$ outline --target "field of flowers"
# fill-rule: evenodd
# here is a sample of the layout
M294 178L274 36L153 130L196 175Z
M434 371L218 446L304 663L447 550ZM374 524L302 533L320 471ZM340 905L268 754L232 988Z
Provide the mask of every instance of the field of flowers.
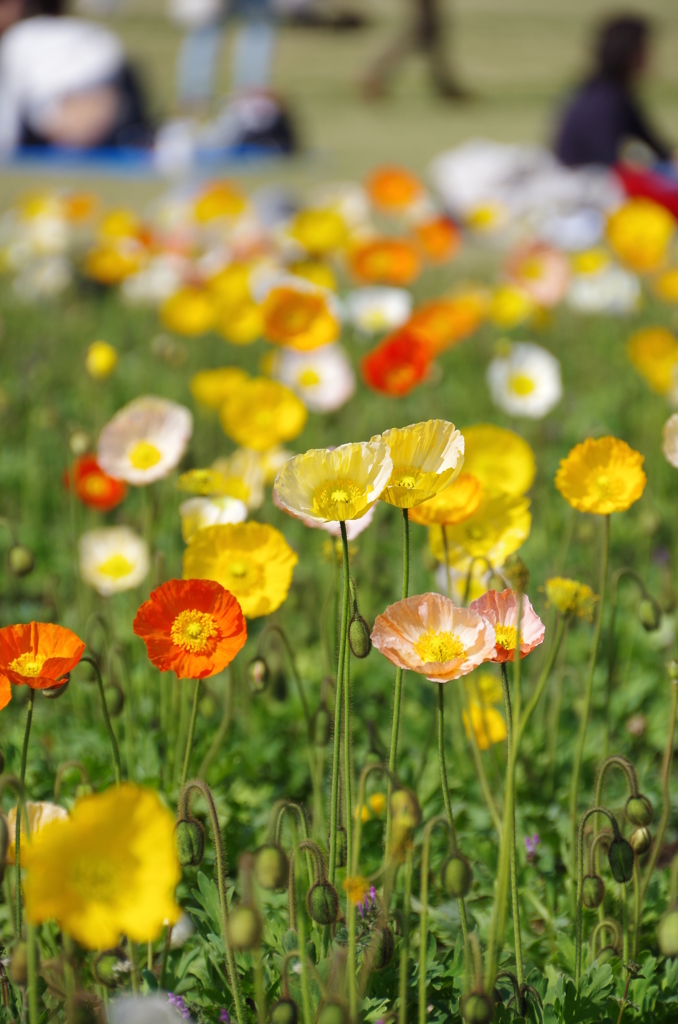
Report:
M25 196L0 218L2 332L0 339L0 520L7 569L0 584L0 688L2 752L0 1021L225 1022L563 1022L676 1021L678 1011L678 835L673 767L678 688L675 633L678 475L678 269L674 218L647 200L620 201L555 226L491 200L451 220L437 196L404 168L383 167L363 182L325 185L303 195L218 181L161 195L144 216L68 191Z

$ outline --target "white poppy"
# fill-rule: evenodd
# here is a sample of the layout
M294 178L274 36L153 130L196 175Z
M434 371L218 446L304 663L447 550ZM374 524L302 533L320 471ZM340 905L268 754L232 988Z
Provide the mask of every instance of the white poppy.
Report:
M135 486L146 485L165 477L176 467L183 455L192 434L193 420L191 412L186 408L174 402L155 396L141 396L118 411L100 433L97 451L97 459L103 471L115 478L125 480Z
M562 386L560 364L556 357L540 346L528 341L512 344L508 354L496 356L488 365L486 378L494 404L510 415L540 419L549 413L562 398Z
M339 344L332 344L307 352L299 352L288 348L281 351L274 361L274 377L297 393L309 410L316 412L331 412L337 410L349 400L355 392L356 382L354 371L344 349Z
M131 304L160 304L180 289L186 269L186 260L173 254L162 254L152 258L141 270L125 278L121 287L121 293L124 299Z
M188 543L193 535L200 529L210 526L232 523L239 523L247 520L248 510L246 504L240 499L228 496L220 496L204 497L200 496L186 500L179 507L182 535L184 542Z
M567 296L568 305L578 312L587 314L604 313L621 315L633 312L639 305L641 294L641 288L638 278L632 273L618 266L611 265L596 274L580 274L572 279Z
M72 266L68 258L60 255L56 255L29 262L16 277L12 286L15 293L21 300L28 302L44 298L49 298L59 295L70 286L73 276Z
M669 418L664 425L662 435L662 452L669 463L678 469L678 413L674 413Z
M125 526L114 526L95 529L84 533L78 541L79 565L81 578L103 596L108 596L134 588L144 581L149 571L150 563L148 544L131 529Z
M348 312L348 319L357 329L366 334L376 334L395 330L405 324L412 314L413 300L411 293L404 289L392 287L366 287L353 290L346 295L345 302Z

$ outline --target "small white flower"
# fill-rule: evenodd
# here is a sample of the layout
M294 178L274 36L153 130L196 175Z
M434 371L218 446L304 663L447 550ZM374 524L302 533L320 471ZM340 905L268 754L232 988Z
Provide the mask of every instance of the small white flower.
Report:
M595 274L588 275L582 274L573 278L567 296L569 306L582 314L604 313L621 315L633 312L638 306L641 295L641 288L638 278L630 272L620 267L612 265Z
M347 402L355 392L356 382L354 371L344 349L339 344L333 344L308 352L300 352L290 349L283 349L274 361L274 374L275 378L295 391L312 412L329 412L337 410Z
M247 506L242 500L228 496L215 496L211 497L194 497L183 502L179 508L181 519L182 536L186 544L198 530L208 526L242 522L246 520L248 512Z
M17 276L13 283L13 289L16 295L24 301L29 302L36 299L49 298L61 294L71 283L73 275L70 261L64 256L57 255L47 257L28 263Z
M187 914L182 913L177 922L173 925L172 930L170 944L172 949L180 949L184 944L195 932L195 928L191 919Z
M488 366L486 378L494 404L510 415L540 419L549 413L562 398L562 381L559 361L550 352L533 343L520 342L512 345L508 354L495 357Z
M159 304L173 295L181 286L185 269L185 261L180 257L170 254L162 254L151 259L140 271L125 278L121 287L121 292L124 299L131 304Z
M392 287L366 287L353 290L345 298L349 321L359 330L365 334L376 334L395 330L405 324L412 314L413 298L408 290Z
M134 588L144 581L149 571L150 563L148 546L144 540L128 527L124 526L98 528L84 533L78 541L79 565L81 578L103 596L108 596Z
M669 463L676 468L678 468L678 413L674 413L669 418L664 425L662 435L662 452Z
M97 451L97 459L102 469L112 477L125 480L134 486L142 486L163 478L175 468L181 459L192 434L193 420L191 412L186 408L174 402L155 396L141 396L118 411L100 433Z
M112 1003L110 1011L110 1024L182 1024L182 1014L169 1002L166 995L151 995L147 996L127 995L115 999Z

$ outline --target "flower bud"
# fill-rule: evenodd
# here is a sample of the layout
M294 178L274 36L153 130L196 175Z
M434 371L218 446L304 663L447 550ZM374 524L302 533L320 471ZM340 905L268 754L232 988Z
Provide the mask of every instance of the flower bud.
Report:
M279 890L287 888L289 867L287 856L280 846L276 844L266 844L257 851L254 866L254 873L258 883L263 888L269 890Z
M241 903L232 910L229 919L227 929L227 936L230 948L237 950L250 950L255 948L260 942L262 931L261 919L255 909L249 904Z
M13 544L9 549L7 553L7 566L10 573L16 577L22 577L28 575L33 571L35 564L35 558L31 549L24 545L20 544Z
M346 866L347 860L347 840L346 831L343 826L338 826L336 833L336 847L335 868L342 868ZM328 838L328 850L330 845Z
M593 875L586 875L583 880L582 889L582 897L583 905L589 909L594 909L598 907L602 904L605 894L605 886L602 878L595 874Z
M626 883L630 881L633 875L634 855L634 851L630 843L621 837L611 842L608 852L609 866L614 879L619 883Z
M81 783L76 786L74 793L75 799L78 800L84 797L92 795L94 793L94 789L91 784L87 783Z
M639 826L633 831L629 837L629 842L636 855L641 856L649 850L652 842L652 837L649 829L645 826Z
M253 695L261 694L268 685L270 674L268 666L265 660L261 657L256 657L249 662L247 666L247 677L249 689Z
M467 896L472 885L473 877L471 866L465 858L457 853L450 856L444 864L441 873L441 880L444 891L450 897L459 899Z
M669 957L673 958L678 956L678 909L673 908L667 911L662 917L659 922L657 936L660 949L663 955Z
M678 659L673 658L667 664L667 672L670 678L674 684L678 681Z
M374 943L375 947L374 957L372 966L375 971L380 971L387 967L392 959L395 947L395 941L393 933L390 927L386 926L385 927L376 929L372 939Z
M461 1012L464 1020L467 1024L489 1024L492 1020L494 1013L494 1005L492 1000L485 993L471 992L463 1001Z
M348 1024L349 1018L347 1011L341 1004L334 1002L326 1002L320 1010L316 1018L316 1024Z
M196 867L202 862L205 846L205 829L200 821L192 818L178 821L174 831L175 848L179 862L184 867Z
M297 1024L298 1018L298 1012L296 1004L292 999L286 998L282 998L272 1006L270 1010L270 1020L271 1024Z
M25 942L20 941L14 946L9 965L9 974L11 979L16 985L21 987L26 985L28 978L27 947Z
M629 822L635 826L647 826L653 821L653 808L648 798L641 794L629 798L626 805L626 816Z
M56 685L42 689L40 691L44 699L53 700L60 698L66 691L70 681L70 674L68 674L63 678L63 682L60 682Z
M313 720L313 742L316 747L320 748L324 748L329 741L331 720L330 715L326 707L322 706L318 708Z
M657 630L660 626L662 613L660 607L654 598L648 597L641 601L638 608L638 614L639 620L643 627L648 632L652 632Z
M508 557L503 567L503 574L512 589L523 593L526 591L529 581L530 574L526 565L519 555L513 554Z
M334 886L327 881L321 881L314 884L308 891L306 901L309 915L314 922L323 926L335 923L339 916L340 902L338 893Z
M390 800L392 818L395 827L413 829L421 822L421 811L416 797L412 790L404 787L393 790Z
M131 963L122 948L116 948L103 951L97 956L94 962L93 969L94 976L97 982L109 989L114 989L131 972Z
M112 719L118 717L122 712L124 705L124 694L120 686L115 683L110 683L104 687L104 694L109 715Z
M368 656L372 648L372 644L370 630L367 623L360 613L356 610L349 624L349 645L354 656L359 659L363 659Z

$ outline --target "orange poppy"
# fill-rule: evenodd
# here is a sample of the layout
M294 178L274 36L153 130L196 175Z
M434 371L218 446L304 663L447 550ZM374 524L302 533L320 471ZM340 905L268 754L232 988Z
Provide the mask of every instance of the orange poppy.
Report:
M4 678L7 687L0 688L0 705L4 707L10 698L5 698L10 683L29 686L33 689L53 688L66 682L65 676L79 663L86 646L71 630L55 624L32 622L28 624L13 625L0 629L0 678Z
M201 679L219 673L232 661L247 641L247 628L240 604L233 595L216 581L195 579L179 580L173 579L163 584L151 593L150 597L138 610L133 626L134 633L142 638L146 646L149 659L161 671L173 671L178 678Z
M429 263L439 264L447 262L455 256L461 247L462 237L458 228L449 217L442 215L421 222L415 226L415 235Z
M424 189L419 179L406 169L396 166L384 166L375 169L369 177L366 184L368 193L374 205L386 211L393 212L402 212L411 206L423 195Z
M285 286L272 288L263 304L263 334L271 342L286 346L299 351L309 351L335 341L340 331L340 325L331 310L324 294L318 290L310 290Z
M414 243L405 239L378 238L361 243L354 248L350 256L351 271L358 280L365 283L399 285L408 285L420 274L421 265L418 250Z
M416 333L403 329L385 339L363 358L361 366L363 378L366 384L375 390L388 395L399 397L408 393L426 376L432 356L431 348L425 340Z
M480 304L474 297L461 296L452 298L444 298L427 302L416 309L404 327L424 336L435 354L440 352L473 334L480 326L482 315Z
M109 511L121 503L127 495L127 485L124 481L112 478L101 469L94 455L86 454L75 460L70 472L66 471L64 475L64 481L67 488L73 485L75 493L80 501L87 506L102 511Z

